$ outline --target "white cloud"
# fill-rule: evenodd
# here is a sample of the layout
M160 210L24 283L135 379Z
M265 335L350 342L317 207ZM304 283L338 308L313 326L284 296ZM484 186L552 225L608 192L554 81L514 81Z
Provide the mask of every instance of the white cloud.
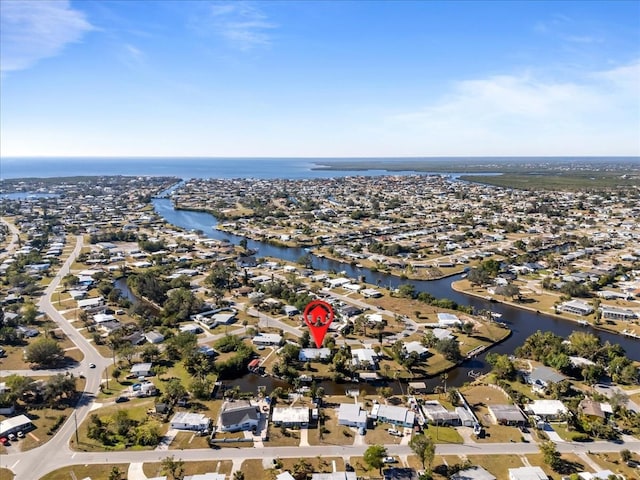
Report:
M425 153L468 154L481 151L487 154L553 155L570 154L640 155L640 81L640 62L602 72L585 72L581 81L557 81L539 78L530 73L519 75L506 75L456 82L447 95L422 109L390 117L385 125L400 137L412 138L410 133L419 140L407 142Z
M204 20L213 31L227 40L231 45L240 50L247 51L257 47L270 45L271 39L269 31L278 26L270 22L262 11L247 2L235 2L233 3L222 3L212 5L209 10L209 17Z
M67 44L79 41L85 33L95 28L86 19L83 13L72 8L67 0L33 0L29 1L9 0L2 0L0 11L0 43L2 47L2 54L0 58L0 71L5 72L27 69L43 59L58 55Z

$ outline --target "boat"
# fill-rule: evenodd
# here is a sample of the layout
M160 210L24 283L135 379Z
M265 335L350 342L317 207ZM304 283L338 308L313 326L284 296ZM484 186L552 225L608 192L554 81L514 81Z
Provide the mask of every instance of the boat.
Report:
M578 323L583 326L587 326L589 323L585 320L579 320Z
M491 317L494 319L498 319L502 317L502 314L497 312L490 312Z

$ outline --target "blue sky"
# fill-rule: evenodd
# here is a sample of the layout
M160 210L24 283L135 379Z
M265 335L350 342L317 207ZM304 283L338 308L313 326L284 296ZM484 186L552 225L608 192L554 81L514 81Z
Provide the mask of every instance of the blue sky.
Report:
M311 156L570 155L640 155L640 3L636 1L462 1L337 1L223 2L193 1L93 1L1 0L0 152L1 156Z

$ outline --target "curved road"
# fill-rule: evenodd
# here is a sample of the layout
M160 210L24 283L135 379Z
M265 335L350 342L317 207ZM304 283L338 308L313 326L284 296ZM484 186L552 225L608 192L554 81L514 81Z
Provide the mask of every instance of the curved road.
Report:
M326 445L302 447L226 448L221 450L203 449L185 450L98 452L77 452L70 449L69 442L73 438L76 422L79 426L90 412L100 385L103 371L111 363L111 359L103 357L92 346L52 305L51 296L83 247L83 236L77 236L75 248L44 293L38 305L50 318L56 322L84 354L83 366L67 369L73 372L83 371L86 377L86 386L74 414L64 424L53 438L43 445L30 451L4 455L0 456L0 466L14 471L17 480L33 480L61 467L79 464L135 463L158 462L170 455L175 455L185 461L240 460L253 458L292 458L324 456L361 456L368 445L346 446L336 446ZM539 453L536 443L478 444L462 444L438 444L436 452L440 455L483 455ZM587 444L557 443L559 452L575 453L598 452L615 452L626 448L632 451L640 451L640 440L621 444L609 442L594 442ZM407 455L412 453L407 445L386 445L390 455ZM86 369L88 363L96 363L96 369ZM46 372L56 373L60 371L39 371L39 375Z

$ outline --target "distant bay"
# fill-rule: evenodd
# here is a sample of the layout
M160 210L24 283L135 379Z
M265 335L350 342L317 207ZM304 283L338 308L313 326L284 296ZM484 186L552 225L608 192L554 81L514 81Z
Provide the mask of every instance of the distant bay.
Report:
M371 176L390 174L402 175L416 173L427 174L509 172L526 170L534 165L558 167L563 164L584 164L592 167L615 166L621 170L637 168L640 163L639 157L449 157L403 158L225 158L163 157L159 158L125 157L48 158L44 157L30 158L2 157L0 161L0 179L114 175L133 176L173 176L185 179L190 178L262 178L266 179L281 178L293 179L341 177L350 175Z

